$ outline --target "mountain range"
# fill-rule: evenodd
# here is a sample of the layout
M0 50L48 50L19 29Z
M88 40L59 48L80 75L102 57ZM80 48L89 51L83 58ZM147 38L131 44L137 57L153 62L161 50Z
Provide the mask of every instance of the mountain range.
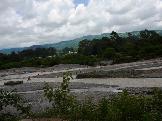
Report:
M13 48L9 48L0 50L0 53L10 54L12 52L18 52L28 49L42 48L46 48L53 47L57 49L58 50L60 50L66 47L70 47L77 48L79 44L80 41L87 39L87 40L100 39L103 37L110 37L110 33L102 33L104 34L96 35L89 35L78 38L71 40L63 41L56 43L50 44L38 45L34 45L29 47ZM124 33L119 33L118 32L119 36L123 37L127 37L128 33L126 32ZM132 31L134 32L129 32L133 35L138 36L140 32L141 31ZM162 30L153 30L155 31L160 35L162 36Z

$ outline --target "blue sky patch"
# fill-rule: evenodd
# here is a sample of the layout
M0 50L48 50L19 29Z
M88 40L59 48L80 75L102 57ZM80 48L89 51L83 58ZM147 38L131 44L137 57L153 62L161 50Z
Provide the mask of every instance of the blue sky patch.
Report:
M83 4L88 5L89 1L90 0L74 0L74 1L76 5L81 4Z

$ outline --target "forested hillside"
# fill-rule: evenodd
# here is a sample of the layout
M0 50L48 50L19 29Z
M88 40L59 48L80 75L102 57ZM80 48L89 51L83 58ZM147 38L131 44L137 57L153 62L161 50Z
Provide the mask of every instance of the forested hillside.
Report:
M17 48L12 48L4 49L0 50L0 53L9 54L14 51L15 52L20 52L24 50L30 49L41 48L50 48L50 47L58 49L56 50L61 50L65 48L65 47L72 48L78 48L79 46L80 41L85 40L90 40L97 39L101 40L103 37L107 37L110 38L110 34L112 33L102 33L104 34L94 35L89 35L74 39L70 40L62 41L57 43L53 43L41 45L34 45L29 47ZM129 32L131 35L136 36L140 36L140 31L132 31L134 32ZM126 37L128 37L128 32L124 32L126 33L118 33L119 36L123 38ZM161 36L162 36L162 30L154 30L155 32ZM52 39L51 42L53 41Z
M127 34L127 36L122 37L117 33L113 31L110 35L110 37L104 37L100 39L86 40L82 40L79 44L78 50L71 48L67 47L58 52L55 48L33 48L21 51L21 52L16 53L14 52L10 54L0 54L0 69L4 69L18 67L30 66L43 67L52 66L58 64L75 64L94 65L98 64L100 61L105 60L112 60L114 64L115 63L119 63L130 62L139 60L155 58L162 57L162 38L159 34L154 31L145 30L140 32L139 31L139 35L134 35L130 33Z

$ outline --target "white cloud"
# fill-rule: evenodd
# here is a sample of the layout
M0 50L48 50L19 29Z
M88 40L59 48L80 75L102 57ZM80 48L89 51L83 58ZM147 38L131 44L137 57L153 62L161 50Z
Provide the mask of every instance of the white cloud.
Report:
M104 32L110 32L113 30L120 32L137 30L146 29L162 29L162 13L161 15L162 7L162 0L90 0L89 5L80 4L76 6L74 3L74 0L0 0L0 48L14 47L25 46L29 46L35 44L54 43L62 40L66 40L90 34L99 34Z

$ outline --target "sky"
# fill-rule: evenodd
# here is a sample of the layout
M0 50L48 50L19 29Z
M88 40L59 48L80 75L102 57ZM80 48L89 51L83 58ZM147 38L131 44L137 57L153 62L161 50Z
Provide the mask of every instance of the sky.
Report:
M74 2L76 5L83 4L86 6L88 5L89 1L90 0L74 0Z
M0 0L0 49L4 48L23 47L34 45L44 44L49 43L55 43L60 41L74 39L82 36L95 34L108 33L112 31L123 32L134 31L138 30L151 29L155 29L162 30L162 0Z

